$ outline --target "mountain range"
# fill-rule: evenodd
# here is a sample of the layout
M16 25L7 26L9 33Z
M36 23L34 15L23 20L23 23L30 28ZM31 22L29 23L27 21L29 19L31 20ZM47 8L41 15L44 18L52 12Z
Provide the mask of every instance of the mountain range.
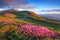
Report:
M41 16L48 19L53 20L60 21L60 14L40 14L40 16Z

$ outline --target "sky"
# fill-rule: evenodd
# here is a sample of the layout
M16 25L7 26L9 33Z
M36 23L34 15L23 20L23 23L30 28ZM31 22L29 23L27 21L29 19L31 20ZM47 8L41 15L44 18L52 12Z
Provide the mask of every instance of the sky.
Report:
M0 10L11 9L15 9L13 8L20 10L30 10L34 11L47 10L56 9L60 9L60 0L0 0Z

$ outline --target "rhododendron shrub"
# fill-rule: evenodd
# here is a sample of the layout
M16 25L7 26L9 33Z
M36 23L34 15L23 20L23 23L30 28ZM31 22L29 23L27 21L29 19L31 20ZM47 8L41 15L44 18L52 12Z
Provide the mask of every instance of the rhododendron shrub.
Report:
M40 38L47 37L57 38L57 34L53 31L52 31L47 28L38 26L32 25L21 25L20 27L19 25L18 31L20 34L31 35L29 36L36 37L40 37L38 38L42 37Z

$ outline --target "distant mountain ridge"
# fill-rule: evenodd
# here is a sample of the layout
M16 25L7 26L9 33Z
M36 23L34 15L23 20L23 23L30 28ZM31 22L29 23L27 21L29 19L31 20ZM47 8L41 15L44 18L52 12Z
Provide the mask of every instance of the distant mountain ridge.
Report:
M44 16L42 17L50 19L52 20L56 20L60 21L60 14L40 14L40 16Z

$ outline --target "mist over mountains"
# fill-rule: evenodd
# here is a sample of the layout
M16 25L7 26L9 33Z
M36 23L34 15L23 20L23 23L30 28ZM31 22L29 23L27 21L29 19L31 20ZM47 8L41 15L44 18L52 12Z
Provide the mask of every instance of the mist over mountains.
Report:
M60 14L41 14L39 15L49 19L56 20L60 21Z
M43 11L39 12L39 15L49 19L56 20L60 21L60 9L54 9L52 10L41 10Z
M41 10L41 12L60 12L60 9L52 9L50 10Z

